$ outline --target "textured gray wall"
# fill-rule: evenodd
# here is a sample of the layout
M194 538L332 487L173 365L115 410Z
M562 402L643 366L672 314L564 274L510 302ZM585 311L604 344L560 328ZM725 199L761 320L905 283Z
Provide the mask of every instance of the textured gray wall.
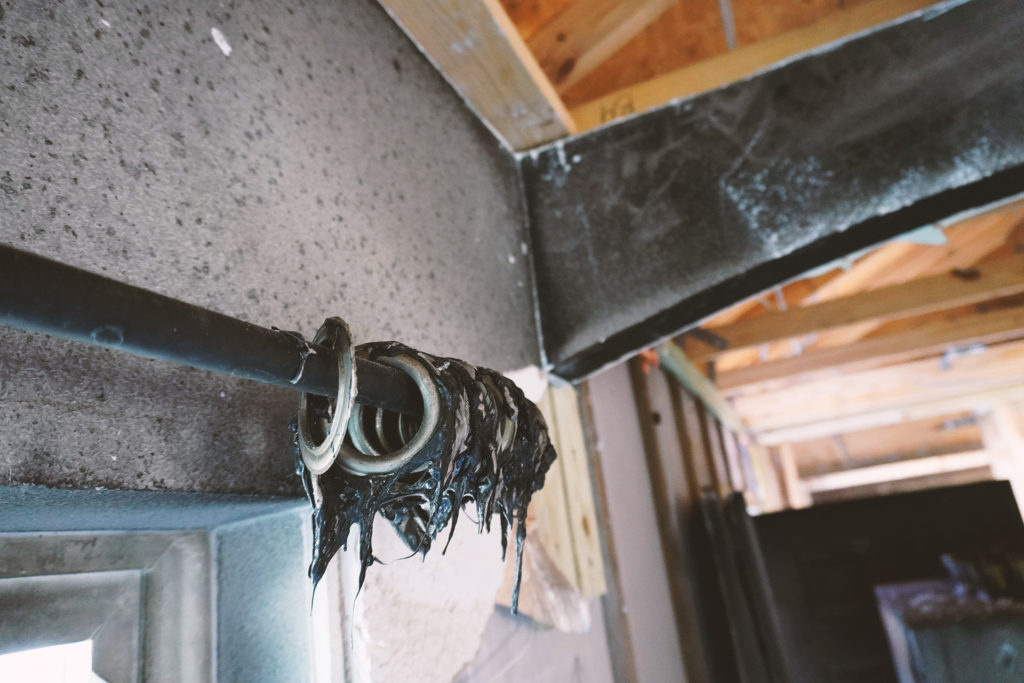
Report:
M357 341L390 338L501 370L537 361L537 347L515 163L376 4L367 0L337 2L161 3L26 2L0 3L0 242L258 323L312 333L328 314L346 317ZM298 397L288 392L0 327L0 483L32 482L63 486L97 486L223 492L296 493L284 431ZM216 27L232 47L226 56L211 35Z

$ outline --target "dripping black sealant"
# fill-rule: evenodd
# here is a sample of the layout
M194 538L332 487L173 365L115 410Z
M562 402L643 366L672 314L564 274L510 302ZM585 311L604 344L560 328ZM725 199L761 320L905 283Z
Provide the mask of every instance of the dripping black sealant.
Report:
M500 523L502 559L506 555L509 529L515 528L516 569L511 603L513 615L517 611L527 508L533 493L543 486L545 475L556 457L542 413L511 380L492 370L473 367L460 360L436 357L394 342L376 342L359 346L355 353L370 360L405 355L417 360L429 373L439 393L442 407L439 419L425 447L404 465L389 474L365 476L350 473L337 462L319 477L311 473L297 456L298 470L313 508L313 557L308 571L315 588L336 552L347 547L349 532L354 524L359 529L360 589L368 569L376 560L372 548L373 521L378 512L388 519L411 552L426 555L441 531L448 527L447 548L464 505L475 504L478 532L490 531L492 516L497 515ZM292 439L298 455L298 437Z

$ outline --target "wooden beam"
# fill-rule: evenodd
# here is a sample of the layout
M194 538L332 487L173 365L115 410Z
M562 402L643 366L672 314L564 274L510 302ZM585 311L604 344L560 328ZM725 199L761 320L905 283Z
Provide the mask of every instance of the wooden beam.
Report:
M755 433L797 423L809 423L886 407L897 408L910 403L941 398L953 398L964 394L1016 385L1024 388L1024 342L1012 342L950 359L934 358L893 366L837 375L766 391L734 396L731 403Z
M758 439L766 444L807 440L965 411L975 411L994 400L1024 400L1024 342L1011 342L976 353L950 359L932 359L854 373L790 386L777 390L732 398L733 404Z
M1014 255L970 269L955 270L945 274L918 279L904 284L881 288L804 307L766 314L710 330L726 342L726 349L716 349L709 346L693 357L695 363L707 361L729 350L736 350L870 320L888 319L922 314L1018 293L1024 291L1024 255Z
M838 436L793 443L801 476L808 477L825 473L913 458L983 449L982 435L974 414L968 411L949 414L862 431L850 432Z
M576 585L583 597L595 597L603 595L607 590L601 545L597 529L597 520L585 437L577 392L573 387L550 387L547 392L551 405L558 458L562 461L563 481L576 567Z
M560 93L566 90L590 73L672 5L675 0L577 0L534 34L527 43L545 73Z
M897 267L876 274L860 289L875 289L888 285L895 285L928 275L933 275L956 268L966 268L976 265L985 258L1003 248L1024 219L1024 202L1018 201L968 219L946 229L947 245L928 247L918 245L918 251L899 262ZM818 348L848 344L865 337L880 326L881 321L875 320L824 333L815 340L814 346Z
M849 270L824 284L806 299L805 304L811 304L885 286L901 284L920 277L939 274L952 269L969 267L1001 247L1013 233L1016 225L1024 218L1024 201L1015 201L966 219L936 224L943 230L947 243L940 245L925 245L897 239L886 244L864 256Z
M527 2L523 0L500 0L501 4L517 29L519 33L527 43L534 34L574 2L572 0L544 0L544 2Z
M788 499L789 508L798 509L808 507L812 501L809 489L799 476L795 454L790 444L779 444L778 453L784 484Z
M579 588L576 560L574 552L572 523L569 514L565 490L565 473L559 456L545 475L545 486L532 497L527 522L528 533L535 535L552 561L562 574ZM557 443L556 421L554 416L549 390L537 404L548 425L550 434L557 453L561 456L560 444Z
M570 109L594 100L621 88L630 86L728 51L728 47L718 0L687 0L673 3L670 7L584 78L568 89L560 92L563 100Z
M759 503L761 512L767 513L777 511L786 507L786 502L784 498L784 487L780 479L780 474L773 464L769 449L750 439L744 446L748 449L751 459L754 474L761 497Z
M1019 413L1010 401L993 401L981 415L980 424L986 448L993 454L992 469L996 478L1009 480L1019 507L1024 504L1024 430Z
M752 75L786 59L875 26L892 21L933 4L936 0L874 0L833 14L811 25L785 33L663 75L637 85L619 90L572 110L572 115L581 131L588 130L625 115L642 111L681 98L703 92Z
M791 423L756 431L757 440L768 447L784 443L798 442L844 434L854 431L866 430L963 411L973 411L994 401L1007 400L1024 400L1024 388L1018 384L1010 385L970 392L957 396L930 400L926 399L911 401L899 406L883 406L806 422L795 420Z
M383 6L479 116L514 150L524 150L568 135L576 131L569 113L497 0L382 0Z
M822 504L893 495L946 487L958 486L995 479L991 467L984 466L978 468L966 469L913 478L895 480L866 486L840 489L815 493L813 499L815 504Z
M872 289L904 283L921 277L939 274L953 269L969 267L1005 247L1024 216L1024 202L1017 201L971 218L960 220L943 227L946 241L943 245L928 246L904 241L889 242L859 259L849 270L837 274L800 299L789 298L792 284L784 288L790 307L810 305ZM766 358L777 359L790 355L791 345L785 342L778 342L759 349L749 349L726 354L715 361L719 374L757 363L764 349ZM880 321L870 321L824 332L815 336L811 349L819 349L852 343L877 329ZM726 323L709 322L709 326Z
M660 365L673 376L705 405L712 414L727 428L737 434L747 434L748 430L732 406L723 398L714 384L697 369L678 345L669 341L661 344L657 350Z
M812 373L847 371L882 365L894 364L941 353L950 348L981 344L988 345L1024 338L1024 308L1012 308L945 320L930 321L919 327L887 336L872 338L849 345L807 352L800 356L759 364L720 374L716 380L717 387L727 395L740 388L756 384L758 390L770 389L782 382L806 381Z
M547 423L558 457L547 475L545 487L534 496L531 506L536 515L536 530L530 527L530 533L535 533L557 567L584 597L595 597L606 593L604 567L585 439L576 391L573 387L550 387L538 404Z
M872 485L892 481L978 468L989 466L992 460L991 455L985 450L924 457L877 465L862 467L815 476L803 480L803 485L812 493Z

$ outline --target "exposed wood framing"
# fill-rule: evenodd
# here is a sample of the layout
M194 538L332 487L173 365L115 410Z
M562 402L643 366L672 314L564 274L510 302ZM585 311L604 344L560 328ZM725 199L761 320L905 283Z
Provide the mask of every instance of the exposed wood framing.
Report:
M737 410L755 433L774 431L802 424L807 425L886 409L899 410L907 406L1007 388L1024 389L1024 342L1011 342L976 353L950 359L929 359L793 384L768 391L735 396L733 400Z
M691 501L697 501L705 491L718 489L714 465L706 456L707 452L703 435L706 430L705 426L703 406L685 392L681 382L669 382L669 395L672 406L675 425L677 429L677 437L683 456L683 462Z
M966 452L917 458L877 465L855 468L816 476L805 479L802 483L811 493L871 485L896 480L927 476L962 470L974 469L991 465L992 458L986 450Z
M804 481L800 480L796 457L791 445L786 442L778 446L778 454L781 472L789 507L796 509L807 507L812 503L810 492Z
M1024 424L1018 404L1008 400L997 400L991 402L982 412L980 423L986 449L992 456L992 469L996 478L1005 479L1010 482L1019 506L1024 505Z
M572 522L574 551L576 559L577 584L582 595L589 597L599 596L605 593L606 587L600 542L597 532L596 515L584 434L577 392L571 387L551 387L548 391L554 418L554 436L558 453L562 463L567 509Z
M782 510L786 507L785 495L783 485L780 479L780 474L774 465L769 449L759 443L751 442L745 445L750 455L754 476L758 487L759 499L752 503L753 507L764 513Z
M830 472L885 463L897 460L984 449L981 432L975 415L970 411L943 415L894 425L792 444L798 460L801 477L809 477Z
M769 313L755 318L744 319L711 331L724 340L727 346L721 350L705 345L691 357L697 363L712 359L726 351L756 346L779 340L866 321L922 314L1018 293L1024 291L1024 256L1010 256L970 269L955 270L946 274L917 279L907 283L859 293L809 306Z
M897 406L864 406L860 411L829 416L801 422L798 416L790 423L767 428L757 433L758 442L767 445L797 442L843 434L853 431L864 430L968 410L973 410L992 401L1007 400L1024 400L1024 388L1018 384L979 391L970 391L958 396L934 399L922 398Z
M943 473L895 480L864 486L817 492L813 496L814 504L837 502L920 491L934 488L953 487L996 479L990 466L985 466L977 468L956 470Z
M726 427L736 433L747 434L747 429L733 408L721 395L715 385L698 370L678 345L670 341L660 345L657 350L660 364L697 397L718 419Z
M576 391L572 387L557 388L551 387L539 404L546 419L558 457L546 477L546 485L534 498L538 537L559 569L586 598L605 594L606 584L585 440Z
M943 225L946 244L933 246L904 241L890 242L860 258L851 268L828 277L796 281L785 286L782 291L790 307L805 306L882 287L900 284L925 276L934 275L957 268L967 268L1003 249L1024 220L1024 203L1018 201L974 217L947 226ZM776 342L767 346L728 353L715 360L719 374L754 364L763 358L770 360L788 356L793 350L792 342ZM848 344L869 334L885 323L873 320L816 334L808 349L814 350ZM710 322L709 327L722 326L744 316L718 315ZM685 347L692 351L695 343L689 342ZM802 291L808 286L811 291Z
M729 472L731 486L732 490L744 492L749 490L746 470L735 432L724 428L719 423L718 430L724 456Z
M786 59L850 35L896 19L933 4L935 0L874 0L833 14L811 25L763 40L733 51L657 77L643 83L616 91L572 110L572 116L581 131L591 129L624 115L635 113L744 78Z
M781 509L782 501L780 483L767 451L751 434L739 415L713 384L690 362L681 348L670 340L657 348L660 366L700 402L698 414L687 415L683 407L684 401L676 386L672 396L681 430L679 436L686 452L708 454L709 460L703 463L694 462L692 457L686 459L689 481L716 488L723 496L729 489L747 492L756 491L759 499L750 501L766 511ZM746 481L747 475L741 464L742 454L738 451L741 447L746 450L755 482ZM703 435L701 446L689 442L698 433ZM694 491L695 500L700 491ZM709 414L715 419L707 419Z
M940 247L929 247L918 245L915 251L894 262L891 268L870 275L865 273L870 279L864 280L856 291L875 289L892 284L900 284L922 276L932 275L958 268L967 268L978 264L999 251L1024 220L1024 203L1018 201L964 221L946 229L947 244ZM864 337L879 327L885 321L873 320L840 329L832 330L819 335L814 344L818 348L852 343ZM838 283L829 282L812 296L810 302L837 297L836 292L831 288Z
M384 7L469 104L513 150L524 150L574 133L575 125L554 89L497 0L381 0Z
M577 84L562 92L563 100L570 109L594 100L615 91L726 52L728 48L719 7L719 0L688 0L674 3L661 15Z
M949 348L980 344L986 345L1024 338L1024 308L1011 308L947 320L935 320L904 332L873 338L847 345L807 352L802 355L750 366L724 373L717 377L717 386L726 394L737 388L756 384L766 388L776 381L789 382L802 379L808 374L829 370L837 372L898 363L940 353Z
M565 91L591 72L673 4L674 0L577 0L526 41L543 70L559 92Z

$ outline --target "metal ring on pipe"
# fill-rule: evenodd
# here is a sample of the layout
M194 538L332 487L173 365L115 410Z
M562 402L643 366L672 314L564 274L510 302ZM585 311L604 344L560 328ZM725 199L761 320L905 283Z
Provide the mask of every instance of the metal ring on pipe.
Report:
M368 437L364 429L363 423L364 417L364 407L359 404L353 407L348 424L348 434L356 450L368 456L379 457L383 455L380 449L376 447Z
M336 354L338 366L338 392L333 409L330 424L322 441L318 442L313 438L313 420L311 402L329 400L305 393L300 394L297 422L299 448L304 465L314 474L322 474L332 466L342 448L356 393L355 361L351 340L347 326L340 318L333 317L327 319L317 332L313 344L325 344Z
M430 373L421 363L407 354L391 357L378 357L376 361L402 370L414 380L421 393L423 404L423 416L415 435L401 448L395 452L377 456L365 454L343 443L338 458L339 464L346 470L357 475L379 475L391 473L406 464L425 447L433 435L440 421L441 409L439 392ZM361 426L353 431L360 431L362 436Z

